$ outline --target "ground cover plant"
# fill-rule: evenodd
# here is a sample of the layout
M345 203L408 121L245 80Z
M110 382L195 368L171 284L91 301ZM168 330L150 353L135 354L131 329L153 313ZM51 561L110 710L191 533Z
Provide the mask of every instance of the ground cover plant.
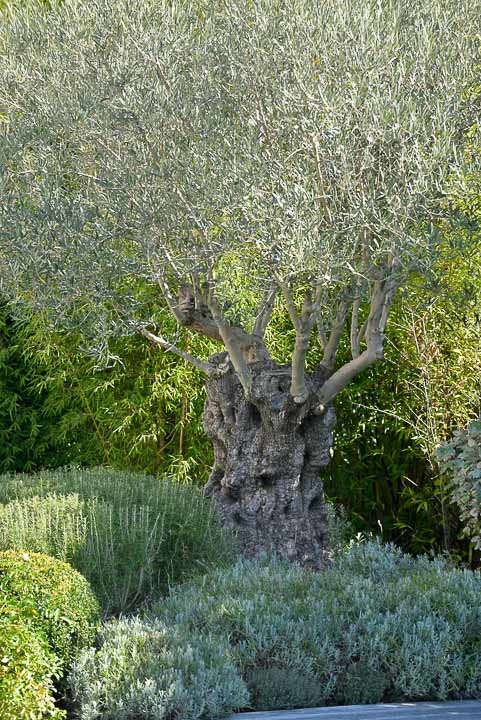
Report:
M106 614L130 610L152 597L168 590L169 585L212 566L229 562L233 556L235 544L233 536L221 529L210 502L204 499L197 488L139 474L101 469L73 469L30 474L0 476L0 547L44 552L69 562L87 577L96 593Z
M392 547L370 542L351 547L331 568L316 574L280 561L240 561L229 569L212 571L173 590L170 596L142 618L114 620L103 627L99 647L84 652L74 668L70 679L80 718L117 720L140 717L156 720L175 716L182 719L229 713L237 709L270 710L291 707L393 701L481 697L481 604L481 575L451 567L441 560L415 559Z

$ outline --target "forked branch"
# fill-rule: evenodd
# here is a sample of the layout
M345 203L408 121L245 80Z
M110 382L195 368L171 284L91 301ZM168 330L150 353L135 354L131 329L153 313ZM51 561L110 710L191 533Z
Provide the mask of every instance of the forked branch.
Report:
M358 374L369 367L384 356L384 332L392 300L399 283L395 273L395 267L393 266L390 274L385 280L381 279L379 272L374 283L371 297L370 310L367 320L359 332L356 332L356 339L366 337L366 349L336 371L331 376L324 384L319 392L320 411Z
M278 290L278 286L273 286L266 291L262 302L259 308L254 325L253 334L254 335L263 339L273 311Z
M200 286L197 278L193 278L193 283L188 283L180 284L176 299L173 295L168 284L163 275L159 273L159 286L170 310L179 324L214 340L222 341L217 325L208 306L207 299L202 294Z

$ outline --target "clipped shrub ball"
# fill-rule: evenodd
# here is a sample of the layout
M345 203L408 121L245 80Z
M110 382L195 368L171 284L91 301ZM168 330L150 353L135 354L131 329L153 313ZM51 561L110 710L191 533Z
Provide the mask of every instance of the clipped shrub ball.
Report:
M17 551L0 552L0 592L5 606L16 607L33 630L43 635L50 649L58 657L61 670L67 669L80 649L91 644L94 641L99 614L98 603L86 579L69 565L43 554Z
M41 634L34 631L18 608L2 605L0 609L0 714L1 720L59 720L65 717L65 712L55 707L55 702L53 681L59 677L60 667L57 659L49 648L46 640Z
M391 546L367 543L352 547L330 567L319 574L279 561L241 561L226 570L216 570L178 587L140 621L114 621L103 629L101 648L88 650L74 667L72 682L81 718L111 720L143 717L158 720L175 715L180 720L243 709L268 710L327 705L444 699L481 698L481 574L452 568L445 561L411 557Z

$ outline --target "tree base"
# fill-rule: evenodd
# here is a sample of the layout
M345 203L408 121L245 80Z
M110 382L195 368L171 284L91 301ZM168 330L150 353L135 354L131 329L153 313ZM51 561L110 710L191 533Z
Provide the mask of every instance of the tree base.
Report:
M224 370L222 376L208 378L204 417L204 427L214 446L214 466L205 491L216 503L223 525L235 531L240 539L243 553L248 557L257 557L263 554L276 555L293 562L316 569L323 565L327 544L327 516L322 484L319 476L321 468L329 463L335 414L331 406L319 415L317 393L325 379L321 370L308 378L309 399L301 405L296 405L289 394L291 367L276 365L267 359L249 366L253 377L252 397L247 400L226 353L221 353L209 359Z

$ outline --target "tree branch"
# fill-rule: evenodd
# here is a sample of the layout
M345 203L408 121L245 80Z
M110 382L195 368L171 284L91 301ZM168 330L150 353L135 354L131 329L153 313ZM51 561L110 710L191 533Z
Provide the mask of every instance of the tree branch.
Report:
M377 358L370 350L365 350L363 353L340 368L324 383L318 395L320 403L319 412L323 412L326 405L359 373L373 364Z
M170 310L174 316L180 324L184 324L184 316L179 307L178 303L172 295L163 274L159 271L158 279L158 283L164 297Z
M357 341L358 346L360 349L360 345L365 336L367 330L368 324L368 319L366 318L358 334Z
M252 376L245 359L242 344L236 336L236 328L231 327L228 321L224 316L216 298L212 295L209 300L209 307L221 338L229 354L230 359L247 397L250 397L252 386ZM247 333L242 333L247 337Z
M284 282L279 282L279 286L283 293L285 299L288 312L292 323L296 331L301 330L301 319L298 314L295 306L292 294L288 285Z
M321 345L321 347L325 352L328 342L328 341L321 317L320 316L317 320L317 326L318 330L317 332L319 341Z
M348 307L348 303L344 300L340 302L336 316L328 339L320 335L320 339L324 349L323 357L321 363L324 366L329 369L333 368L335 361L336 355L342 335L347 315Z
M168 306L179 324L212 339L223 342L218 329L207 303L207 299L201 294L200 288L196 280L194 280L194 288L187 284L181 285L178 292L178 300L174 298L167 283L162 274L159 273L158 282Z
M273 312L276 296L279 288L275 286L268 289L265 294L262 302L257 314L253 330L253 335L263 338Z
M292 359L292 372L290 390L290 394L293 398L295 403L302 404L307 399L308 395L305 379L305 360L309 344L310 332L313 326L310 322L312 314L311 303L306 295L301 315L297 313L292 294L286 282L279 282L279 286L283 293L290 318L296 333L296 337Z
M155 334L149 331L145 328L139 328L138 333L146 338L156 346L173 353L190 363L208 375L212 375L218 373L218 368L212 364L201 360L180 349L162 337Z
M333 373L324 384L319 393L320 406L318 411L322 412L325 406L329 402L358 374L376 362L384 357L384 332L388 314L398 282L393 271L385 280L381 280L381 271L379 270L375 279L371 299L371 305L369 315L365 324L366 329L362 328L357 337L365 332L367 346L366 350Z
M309 292L305 295L302 309L300 315L298 315L289 289L284 283L282 287L290 317L296 332L296 337L292 359L292 376L291 380L290 393L296 404L301 404L305 402L308 396L308 392L305 379L305 363L310 341L310 336L316 320L316 311L319 307L319 293L316 289L316 299L313 303Z
M353 300L351 318L350 340L352 357L354 359L358 357L360 353L360 344L358 327L359 319L360 297L360 289L358 286L356 295Z

